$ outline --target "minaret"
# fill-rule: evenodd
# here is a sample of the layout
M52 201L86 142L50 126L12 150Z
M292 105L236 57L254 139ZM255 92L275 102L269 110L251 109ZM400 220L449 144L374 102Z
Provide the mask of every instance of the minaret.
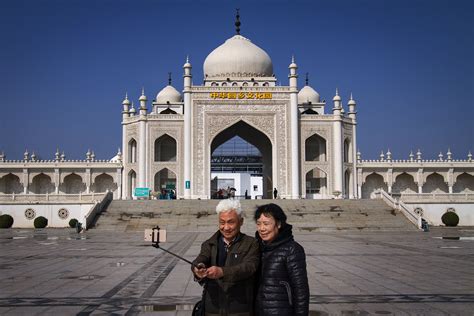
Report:
M147 184L146 173L146 155L147 151L146 144L146 134L147 116L147 112L146 103L147 99L144 93L144 89L142 87L142 93L139 99L140 104L139 111L139 134L138 138L139 138L137 146L138 156L138 181L137 186L142 188L147 187L146 182Z
M289 75L290 97L290 127L291 133L290 137L291 157L291 199L300 199L299 182L300 175L299 172L299 148L298 117L299 114L298 109L298 104L297 69L297 65L294 60L294 56L293 55L291 64L289 66L290 73Z
M191 148L192 144L191 125L192 120L191 101L191 96L192 76L191 71L192 67L189 61L189 57L187 57L186 62L183 66L184 72L183 76L184 86L183 95L184 93L184 169L184 177L183 190L185 199L190 199L192 196L191 170L192 165Z
M342 129L341 98L338 93L338 91L336 88L336 94L333 99L334 106L333 111L333 158L334 156L333 163L333 194L336 192L340 192L335 194L337 196L342 196L343 190L343 152L342 133Z
M349 110L348 115L349 117L352 121L352 146L353 168L353 180L352 187L353 185L354 198L360 198L357 180L357 160L358 162L356 150L357 146L356 127L357 126L356 115L357 114L356 107L356 102L353 98L353 96L351 92L349 103L348 101L348 108Z

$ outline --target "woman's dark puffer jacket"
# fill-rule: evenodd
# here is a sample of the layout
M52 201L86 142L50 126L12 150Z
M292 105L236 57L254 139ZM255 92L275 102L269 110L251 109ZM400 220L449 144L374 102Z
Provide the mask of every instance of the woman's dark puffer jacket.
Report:
M257 232L256 237L261 247L261 262L258 291L256 301L257 315L263 316L272 315L284 316L285 315L308 315L309 311L309 291L304 248L294 240L292 233L292 226L286 223L281 229L276 238L269 244L264 244Z

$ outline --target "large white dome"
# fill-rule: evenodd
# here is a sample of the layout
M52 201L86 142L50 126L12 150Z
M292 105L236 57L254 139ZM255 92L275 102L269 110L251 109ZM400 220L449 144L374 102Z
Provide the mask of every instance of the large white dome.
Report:
M299 91L298 96L298 104L307 104L311 103L312 104L319 103L320 101L320 95L311 87L307 85L306 85Z
M174 103L178 103L182 101L181 95L173 86L169 85L168 85L159 92L156 97L156 103L161 104Z
M224 43L215 49L209 54L204 62L204 74L207 79L215 77L269 77L273 76L273 67L272 62L268 54L263 50L254 44L248 39L240 35L235 35Z

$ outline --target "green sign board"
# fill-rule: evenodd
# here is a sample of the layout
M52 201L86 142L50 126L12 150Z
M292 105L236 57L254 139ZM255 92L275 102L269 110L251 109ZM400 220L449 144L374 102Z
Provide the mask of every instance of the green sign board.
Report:
M185 181L185 187L186 189L190 189L190 181L188 180L189 181Z
M149 193L150 189L148 188L135 188L135 190L134 192L136 197L149 197Z
M167 183L166 185L166 189L170 189L174 190L175 188L175 184L173 183Z

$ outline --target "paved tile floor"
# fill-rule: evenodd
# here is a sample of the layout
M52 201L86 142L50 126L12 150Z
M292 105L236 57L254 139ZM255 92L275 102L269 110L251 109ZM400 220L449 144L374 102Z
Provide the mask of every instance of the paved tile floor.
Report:
M193 304L199 299L202 290L193 280L188 264L144 242L142 233L119 233L91 230L79 235L71 229L24 230L8 229L0 231L0 315L190 315ZM297 234L296 238L306 249L311 296L310 301L311 315L474 315L474 228L443 229L435 228L428 232L318 232ZM211 233L195 232L174 233L168 232L169 242L162 245L192 261L197 254L201 243Z

